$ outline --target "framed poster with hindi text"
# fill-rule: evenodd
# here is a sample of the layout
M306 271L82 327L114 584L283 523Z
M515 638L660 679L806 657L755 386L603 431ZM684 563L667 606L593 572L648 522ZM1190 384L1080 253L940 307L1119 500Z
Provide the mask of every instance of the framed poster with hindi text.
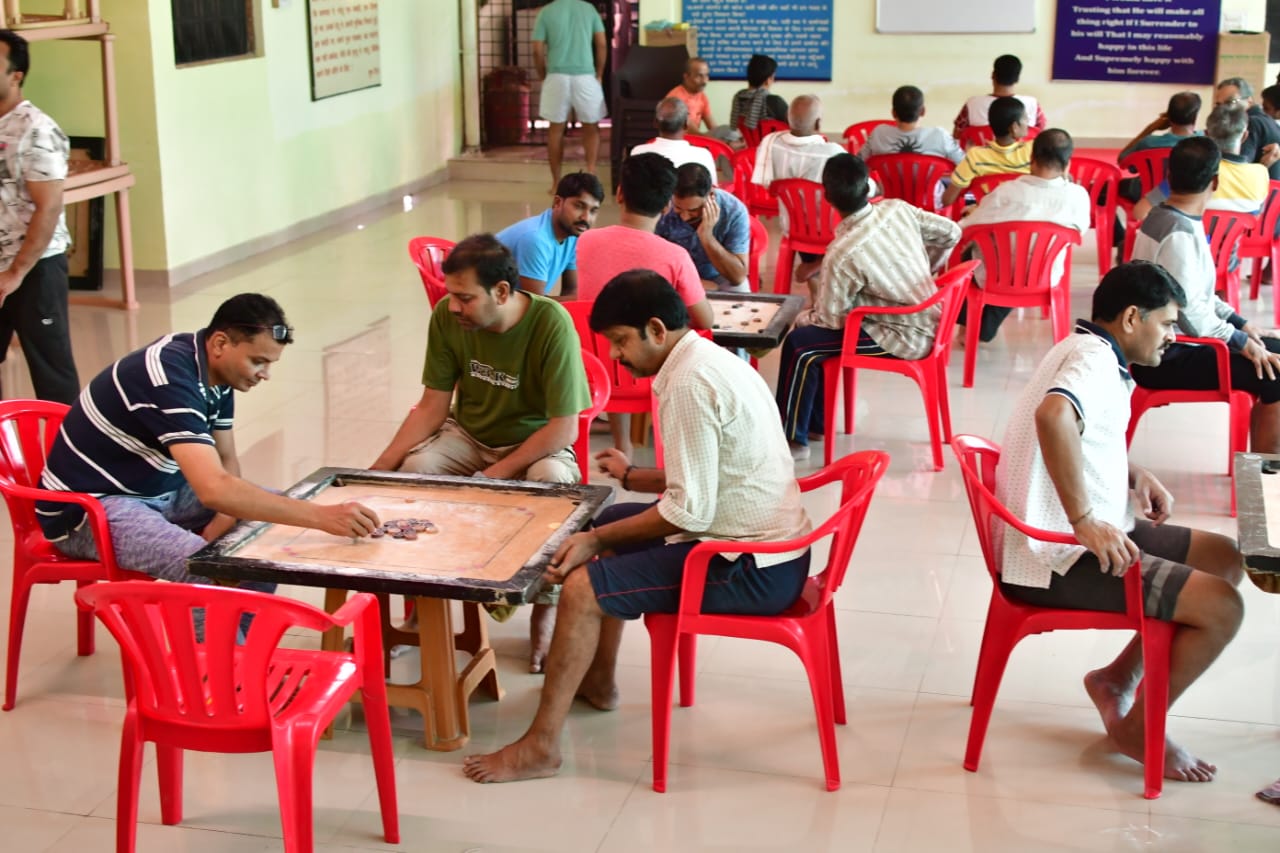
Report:
M380 85L380 40L378 0L308 0L312 101Z

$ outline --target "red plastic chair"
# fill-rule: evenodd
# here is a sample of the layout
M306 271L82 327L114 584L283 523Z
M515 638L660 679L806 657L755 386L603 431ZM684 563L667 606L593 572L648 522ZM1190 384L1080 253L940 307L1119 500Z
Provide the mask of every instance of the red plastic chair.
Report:
M1238 251L1241 261L1247 258L1253 260L1250 276L1250 299L1259 299L1261 282L1262 260L1269 260L1273 278L1280 265L1280 242L1275 239L1275 230L1280 219L1280 181L1271 180L1267 198L1255 227L1241 240ZM1275 307L1276 325L1280 327L1280 301L1276 301Z
M32 586L73 580L79 588L107 579L116 568L105 512L97 499L85 494L41 489L40 480L50 450L69 407L61 403L33 400L0 400L0 490L7 506L14 537L12 587L10 606L5 689L3 710L10 710L15 706L22 639ZM45 537L36 519L35 504L39 499L77 505L85 510L100 561L72 559L61 554ZM88 609L77 608L77 653L83 657L94 653L94 617Z
M1248 258L1253 260L1250 276L1250 298L1255 300L1259 298L1260 293L1262 262L1263 258L1269 260L1273 278L1280 269L1280 242L1275 239L1277 223L1280 222L1280 181L1271 180L1267 198L1257 224L1240 242L1238 253L1241 261ZM1275 325L1280 326L1280 300L1274 300Z
M755 216L750 216L750 245L748 263L748 283L752 292L760 292L761 287L760 268L761 259L767 251L770 242L768 231L762 222Z
M1144 795L1148 800L1159 797L1162 790L1171 644L1174 632L1174 624L1145 617L1143 610L1142 577L1136 564L1125 575L1127 612L1115 613L1035 607L1006 598L999 584L999 570L1002 554L997 553L992 537L994 524L1003 523L1036 540L1077 545L1073 536L1027 526L996 499L996 474L1001 448L977 436L959 435L951 443L958 458L979 539L993 588L978 661L972 698L973 711L964 762L965 769L976 773L998 688L1009 658L1019 641L1029 635L1072 629L1134 630L1141 639L1144 667L1143 691L1145 695Z
M715 163L719 166L722 157L725 161L729 170L732 174L734 150L727 143L712 137L695 134L686 133L684 139L692 145L709 151ZM736 195L736 175L727 182L719 179L718 173L711 176L717 183L718 188L725 191Z
M965 247L972 244L980 255L986 275L984 284L971 283L967 297L967 316L963 387L972 387L979 341L980 318L985 304L1009 307L1044 306L1051 317L1054 342L1061 341L1070 331L1069 285L1071 270L1071 246L1081 244L1081 235L1074 229L1045 221L1021 221L979 225L966 229L951 258L958 262ZM1058 281L1052 280L1053 262L1063 252L1067 252L1061 277Z
M1212 347L1216 358L1218 377L1218 388L1206 390L1166 390L1135 387L1131 397L1131 415L1126 434L1127 443L1131 445L1139 420L1147 410L1175 403L1191 403L1218 402L1227 403L1230 411L1227 474L1234 478L1234 458L1236 453L1248 451L1253 397L1246 392L1232 390L1230 376L1230 352L1225 342L1219 339L1179 336L1177 342ZM1235 488L1232 488L1231 515L1236 516Z
M947 158L928 155L902 154L872 156L866 160L868 169L876 173L881 194L885 198L901 199L928 212L941 213L937 206L938 183L952 173L955 165Z
M1114 228L1118 197L1118 184L1121 177L1120 169L1113 164L1091 158L1073 157L1069 165L1069 172L1072 178L1090 194L1090 227L1094 229L1097 251L1099 276L1105 275L1113 267L1114 245Z
M1257 225L1258 218L1255 214L1225 210L1205 209L1203 223L1214 259L1217 276L1214 291L1226 293L1225 301L1238 313L1240 309L1239 291L1240 287L1240 264L1238 260L1236 270L1230 270L1230 263L1233 255L1238 256L1238 247L1244 236Z
M770 118L764 118L759 121L756 128L748 128L743 119L739 120L738 129L747 148L754 148L758 146L763 137L771 133L789 130L789 126L786 122Z
M605 366L593 352L583 348L581 352L591 396L591 405L580 413L578 435L574 443L574 450L578 462L582 484L589 482L589 440L591 423L604 410L610 398L611 379Z
M825 201L822 184L804 179L782 179L771 182L770 190L788 213L788 231L780 239L776 264L774 294L789 294L795 254L801 252L823 254L835 235L835 230L842 218L839 212Z
M779 215L779 207L777 199L763 186L752 182L756 153L756 148L748 148L734 152L732 160L734 168L735 182L735 194L746 206L750 215L762 217L775 217Z
M939 471L944 467L942 444L951 441L951 422L946 368L950 357L952 332L970 280L979 262L969 261L945 271L936 281L937 293L919 305L887 308L873 306L856 308L848 314L845 323L845 337L841 357L824 360L824 464L830 465L834 454L837 392L841 373L844 377L845 433L853 435L857 368L893 372L912 378L920 388L928 421L934 468ZM869 315L905 315L929 310L935 306L941 311L932 351L922 359L914 360L857 355L857 343L862 322Z
M90 586L77 591L77 602L95 612L120 645L127 697L120 756L117 814L117 853L131 853L135 848L140 775L145 742L156 744L162 822L172 826L181 823L183 750L236 753L272 751L274 759L285 851L300 853L313 850L312 783L316 746L321 734L357 690L362 694L386 842L399 843L394 766L378 610L373 594L358 593L332 616L301 602L257 592L201 585L124 582ZM354 624L354 654L278 647L286 631L299 626L316 632ZM191 609L205 608L204 642L196 642ZM237 644L240 616L246 613L256 614L242 644Z
M966 150L970 148L984 145L995 139L995 134L989 124L979 126L969 126L963 129L958 137L958 141L961 147ZM1027 133L1023 140L1033 139L1039 135L1041 129L1029 125Z
M1167 172L1167 162L1172 149L1147 149L1130 153L1119 161L1119 168L1125 173L1135 173L1139 180L1141 197L1144 197L1163 181ZM1134 242L1140 223L1135 217L1134 210L1136 202L1117 197L1118 208L1125 210L1125 234L1123 250L1123 261L1131 260ZM1132 175L1122 174L1122 177L1132 177Z
M896 124L895 120L887 119L862 121L850 125L843 130L842 138L848 153L856 155L868 139L872 131L879 126Z
M979 202L999 185L1022 177L1021 173L997 173L977 176L969 185L966 191L974 196L975 202Z
M447 295L441 264L456 243L445 239L425 236L411 239L409 243L409 254L420 274L429 304L433 308L440 299Z
M827 521L803 538L781 542L701 542L687 555L678 613L644 615L651 642L652 723L653 729L653 790L666 791L673 689L677 658L679 662L681 707L693 706L695 695L696 641L699 634L763 640L783 645L795 652L804 663L815 706L827 791L838 790L840 779L834 725L847 723L832 598L842 582L875 487L889 465L889 455L881 451L862 451L797 481L805 493L837 481L842 485L840 506ZM804 548L831 536L828 564L821 574L809 577L798 600L786 612L773 616L715 615L700 613L710 559L723 551L758 554L777 554Z

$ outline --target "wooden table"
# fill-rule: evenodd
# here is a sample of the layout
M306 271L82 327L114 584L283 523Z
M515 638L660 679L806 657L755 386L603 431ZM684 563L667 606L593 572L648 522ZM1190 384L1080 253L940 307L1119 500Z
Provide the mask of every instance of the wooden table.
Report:
M388 685L390 705L417 709L423 714L426 747L443 751L460 749L469 740L468 698L482 682L499 699L495 654L488 642L486 619L478 604L526 604L543 587L542 574L555 551L567 536L581 529L612 500L614 490L604 486L574 486L323 467L286 491L289 497L329 504L353 500L372 508L384 523L396 519L429 520L437 532L417 534L417 539L337 537L320 531L259 522L242 523L194 555L187 564L193 573L214 578L263 580L326 588L326 609L333 613L353 590L381 593L384 642L421 646L421 674L417 683ZM392 627L385 604L388 593L415 598L419 625L415 633ZM467 601L465 630L454 640L451 600ZM343 634L339 629L325 634L323 648L341 649ZM471 658L459 675L454 649L466 650Z
M1237 453L1234 462L1234 486L1237 500L1238 540L1250 578L1259 587L1269 592L1280 592L1280 455L1249 453Z
M780 295L761 293L730 293L708 292L707 297L713 313L712 338L718 345L756 350L778 347L803 307L804 299L801 295Z

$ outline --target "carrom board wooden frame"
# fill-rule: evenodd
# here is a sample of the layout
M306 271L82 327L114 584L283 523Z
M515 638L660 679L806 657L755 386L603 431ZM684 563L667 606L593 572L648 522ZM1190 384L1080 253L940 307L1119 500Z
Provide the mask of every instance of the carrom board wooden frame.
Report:
M1280 470L1280 455L1249 453L1237 453L1234 460L1234 483L1237 499L1238 542L1248 568L1255 571L1280 573L1280 548L1271 543L1263 478L1280 480L1280 474L1262 474L1262 467L1265 462L1273 462ZM1272 509L1280 514L1280 504Z
M724 329L712 329L712 338L715 343L725 346L759 349L777 347L794 322L803 306L804 298L799 295L790 295L755 293L727 293L709 292L707 297L714 313L721 303L756 303L777 304L779 308L767 326L759 331L739 331Z
M452 490L474 489L526 493L532 498L549 495L577 500L577 506L526 560L522 567L506 580L490 580L464 577L426 576L413 572L357 566L323 567L286 559L272 560L239 556L239 552L274 525L262 522L243 522L188 559L190 572L209 577L239 580L264 580L290 584L513 605L526 603L542 588L542 577L551 557L566 537L582 529L598 512L612 501L614 491L607 486L563 485L341 468L321 468L286 491L288 497L306 500L333 486L336 480L351 485L431 488L436 493L448 494Z

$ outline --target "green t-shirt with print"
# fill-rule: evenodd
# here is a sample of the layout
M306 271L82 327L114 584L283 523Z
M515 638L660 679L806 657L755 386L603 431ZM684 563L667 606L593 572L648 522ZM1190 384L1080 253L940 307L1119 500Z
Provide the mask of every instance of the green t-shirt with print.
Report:
M555 0L540 10L535 20L532 41L541 41L547 43L547 65L548 73L579 75L595 73L593 40L594 33L604 31L602 19L595 7L584 0Z
M521 320L503 334L461 328L448 309L449 298L439 300L431 316L422 382L427 388L449 392L456 390L453 415L463 429L483 445L498 447L521 444L552 418L577 414L590 405L590 395L582 360L579 340L568 312L557 302L540 295L525 294L532 301Z

